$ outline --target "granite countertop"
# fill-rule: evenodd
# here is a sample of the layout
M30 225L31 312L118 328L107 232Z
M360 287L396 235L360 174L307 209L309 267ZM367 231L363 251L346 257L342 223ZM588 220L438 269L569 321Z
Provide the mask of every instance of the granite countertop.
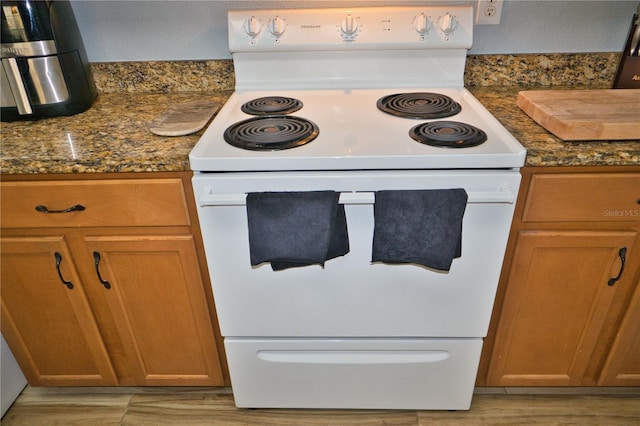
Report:
M151 122L171 104L200 100L210 100L223 104L230 95L231 91L215 91L211 93L112 93L100 94L91 108L82 113L67 117L60 117L29 121L2 123L2 136L0 156L0 173L5 174L132 172L189 171L188 155L204 130L187 136L169 137L155 135L149 131Z
M95 64L93 68L100 94L91 109L73 116L1 124L0 173L11 174L146 172L181 171L189 170L188 154L204 130L188 136L172 137L157 136L149 131L150 123L171 104L203 99L224 103L233 89L232 64L228 61L207 61L209 62L122 64ZM466 79L469 89L489 110L527 149L526 166L615 166L640 164L640 141L612 141L564 142L542 128L516 106L517 93L521 90L559 87L557 83L575 80L574 74L567 77L567 70L592 76L594 80L589 89L610 79L612 70L599 74L592 70L603 70L614 59L611 54L589 55L586 62L584 56L507 56L468 58ZM531 85L532 81L539 82L542 74L553 80L548 86ZM519 78L516 85L501 85L515 75ZM493 76L503 73L498 81L486 80L487 73ZM541 68L547 69L547 73L540 73Z
M483 104L527 150L526 166L611 166L640 165L640 140L612 141L563 141L552 134L539 125L515 104L519 90L531 89L527 87L504 86L500 87L482 86L480 87L469 87L471 91ZM554 90L560 87L535 87L535 90L547 89Z

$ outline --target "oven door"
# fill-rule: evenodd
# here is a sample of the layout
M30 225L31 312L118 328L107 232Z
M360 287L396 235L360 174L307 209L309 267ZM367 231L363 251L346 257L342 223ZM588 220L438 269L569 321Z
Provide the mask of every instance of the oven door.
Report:
M482 337L486 335L520 180L518 171L393 171L206 173L195 174L193 181L211 280L222 335L241 337ZM251 192L274 191L333 190L341 192L340 202L345 205L350 246L348 255L327 261L324 267L312 266L275 271L267 264L252 268L250 264L245 194ZM449 272L439 272L411 264L383 264L371 262L374 222L373 209L375 190L441 189L465 188L469 198L463 221L462 256L454 260Z

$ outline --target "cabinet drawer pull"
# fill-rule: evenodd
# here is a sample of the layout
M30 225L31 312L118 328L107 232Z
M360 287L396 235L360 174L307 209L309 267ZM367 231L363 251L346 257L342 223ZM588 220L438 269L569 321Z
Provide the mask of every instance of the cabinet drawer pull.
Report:
M625 247L621 247L618 253L621 261L621 266L617 276L609 279L608 284L610 286L612 286L620 279L625 267L626 257L627 248Z
M73 289L73 285L71 281L69 281L65 280L62 274L60 269L60 265L62 260L62 256L59 252L55 252L54 254L56 265L57 272L62 283L69 289Z
M112 285L108 282L110 281L104 280L101 276L101 274L99 269L99 265L101 258L99 252L95 251L94 250L93 255L95 266L97 276L100 282L105 288L106 289L110 289Z
M80 204L75 205L65 209L59 210L49 210L46 206L42 205L37 205L35 208L36 211L44 213L67 213L77 211L82 211L86 209L86 207Z

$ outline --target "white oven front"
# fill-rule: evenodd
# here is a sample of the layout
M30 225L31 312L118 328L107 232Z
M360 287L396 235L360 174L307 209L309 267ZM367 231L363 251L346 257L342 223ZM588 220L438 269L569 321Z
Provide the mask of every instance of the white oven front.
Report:
M222 336L382 337L387 336L482 337L486 334L514 207L520 175L512 171L347 171L335 172L206 173L195 175L194 185L199 204L199 215ZM350 251L347 255L326 262L325 266L309 266L274 272L267 263L253 268L250 264L245 194L251 192L286 191L309 191L333 190L341 192L340 202L345 205ZM449 272L440 272L411 264L393 265L371 262L374 191L390 189L442 189L463 187L469 195L462 230L462 256L454 260Z
M245 407L437 408L468 409L483 339L486 335L521 175L513 170L462 171L350 171L326 172L199 173L194 176L193 182L221 333L224 337L236 404ZM350 252L344 256L327 261L324 267L316 265L275 271L267 264L251 267L245 199L247 193L277 191L312 191L337 190L346 213ZM375 191L464 188L469 195L462 226L462 255L453 261L449 273L410 264L371 263L374 216Z

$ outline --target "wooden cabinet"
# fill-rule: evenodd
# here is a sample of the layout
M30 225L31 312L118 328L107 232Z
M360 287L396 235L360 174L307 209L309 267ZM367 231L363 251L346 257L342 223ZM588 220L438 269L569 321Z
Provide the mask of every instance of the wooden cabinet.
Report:
M217 332L209 282L201 269L197 221L187 202L190 198L188 174L175 173L158 177L8 181L2 183L2 293L2 331L31 385L199 385L227 385L224 358L216 341Z
M63 236L20 237L2 237L0 246L1 260L2 332L30 383L36 385L114 385L118 383L115 371L83 287L79 285L80 279L71 259L70 250ZM56 255L60 259L58 267L68 286L64 285L56 269Z
M523 182L513 225L489 334L485 342L478 384L492 386L561 386L640 385L640 308L638 282L640 268L640 169L634 168L616 168L611 173L596 169L523 169Z
M621 386L629 385L636 386L640 384L640 283L636 283L636 291L614 340L601 373L598 379L598 385Z

